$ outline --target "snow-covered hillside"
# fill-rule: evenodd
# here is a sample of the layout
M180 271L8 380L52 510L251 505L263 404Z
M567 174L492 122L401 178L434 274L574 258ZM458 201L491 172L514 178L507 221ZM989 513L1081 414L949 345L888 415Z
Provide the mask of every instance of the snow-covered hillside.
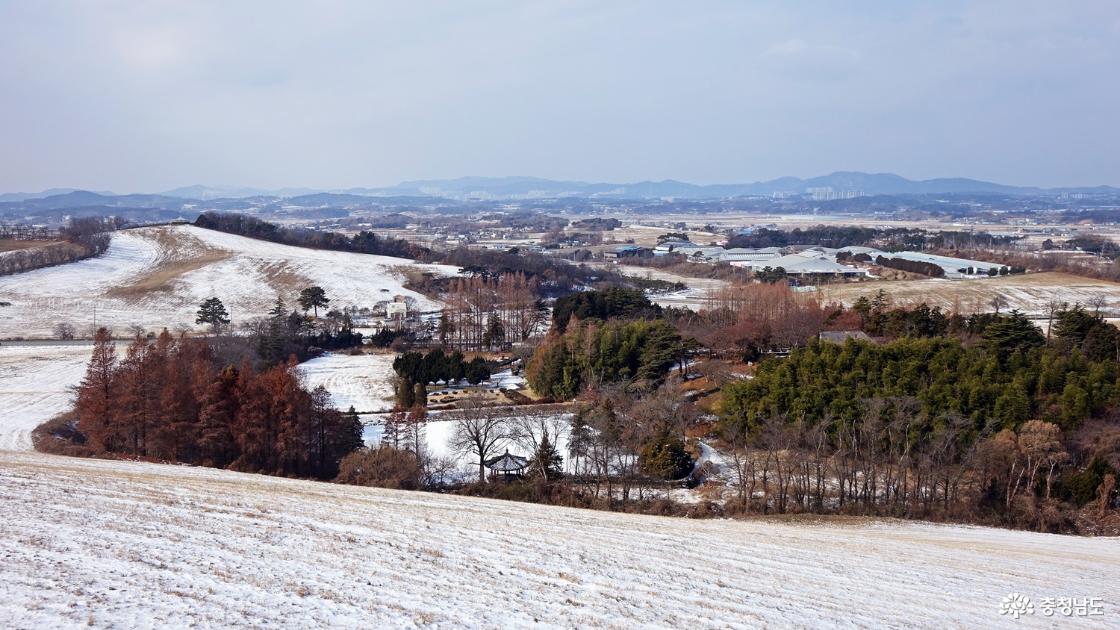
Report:
M7 342L0 346L0 450L28 450L32 448L30 434L38 425L70 407L72 400L71 388L80 382L85 372L92 346L86 343L46 344Z
M416 267L442 274L457 273L453 266L421 265L407 259L298 248L187 226L138 228L115 233L109 250L101 257L0 278L0 301L12 303L0 309L0 337L48 337L55 323L68 322L85 334L94 322L116 328L120 334L133 323L150 329L186 327L193 328L199 302L213 295L223 300L236 322L265 314L279 295L292 307L300 289L313 284L322 285L334 306L367 306L402 295L416 299L423 310L439 307L423 295L402 288L401 268Z
M451 627L985 627L1114 627L1120 608L1120 541L912 523L808 524L693 520L636 516L431 494L385 491L177 466L72 459L35 454L1 452L0 465L0 627L396 627L420 625ZM1015 591L1039 601L1046 597L1102 597L1105 615L1083 618L1028 616L1015 621L999 614L1001 599Z

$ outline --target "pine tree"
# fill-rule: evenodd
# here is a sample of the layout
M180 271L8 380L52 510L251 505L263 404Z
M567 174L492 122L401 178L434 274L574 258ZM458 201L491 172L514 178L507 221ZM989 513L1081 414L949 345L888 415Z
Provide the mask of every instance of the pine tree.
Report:
M324 289L319 286L313 286L305 288L301 291L297 301L304 312L313 309L317 319L317 308L322 307L326 307L330 301L326 296Z
M505 328L501 320L495 312L489 315L486 331L483 335L483 345L490 349L499 346L505 342Z
M562 465L563 459L549 438L549 433L545 431L529 463L528 469L530 476L548 481L558 479L562 474Z
M396 402L398 407L403 409L412 407L415 402L415 394L414 383L409 377L398 377L396 392Z
M211 297L202 302L197 313L196 323L210 325L212 330L216 332L223 325L230 323L229 315L224 305L218 297Z
M455 328L451 321L446 309L441 312L437 328L437 335L441 345L445 347L448 345L451 333L453 333Z
M364 435L365 428L358 413L352 404L342 418L341 434L343 438L342 445L343 456L349 453L365 446Z
M287 316L288 311L284 300L278 296L272 308L268 312L269 317L272 319L281 319Z

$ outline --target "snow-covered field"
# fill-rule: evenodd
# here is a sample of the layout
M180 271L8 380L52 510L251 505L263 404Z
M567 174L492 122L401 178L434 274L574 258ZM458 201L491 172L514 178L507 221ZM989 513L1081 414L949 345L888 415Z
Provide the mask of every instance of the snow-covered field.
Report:
M84 335L95 322L115 328L122 334L133 323L149 329L194 328L197 308L202 299L216 295L227 305L235 323L267 313L279 295L293 308L300 289L315 284L323 287L334 306L368 306L402 295L414 298L425 311L439 306L423 296L402 287L401 267L418 267L441 274L456 274L457 268L440 265L424 265L405 259L293 247L187 226L139 228L115 233L109 250L101 257L0 278L0 301L10 302L12 306L0 307L0 337L49 337L56 322L72 323Z
M322 384L330 394L334 408L345 411L352 405L366 424L364 437L367 444L374 446L381 442L385 413L394 407L392 383L393 374L392 365L395 355L387 353L352 355L341 353L329 353L299 365L297 369L301 374L307 387L312 389ZM454 451L451 445L455 430L455 421L446 419L448 411L432 411L424 427L424 442L427 454L432 457L450 459L455 463L458 473L464 476L477 476L477 460L472 456ZM562 454L566 455L569 417L566 413L543 414L552 440ZM483 387L517 387L524 384L524 379L505 370L494 375ZM508 417L508 426L514 426L514 418L530 418L541 412L533 408L506 407L497 412ZM506 439L498 441L494 454L499 454L506 449L515 454L528 456L531 450L528 445ZM431 395L465 387L465 382L461 385L434 387Z
M28 450L32 448L30 434L35 427L57 414L69 409L72 399L71 388L81 381L93 347L87 343L45 344L6 342L0 346L0 450Z
M392 410L394 393L392 383L394 354L371 354L351 355L340 353L330 353L300 364L297 369L310 390L322 385L330 392L334 408L345 411L352 406L361 414Z
M1116 627L1120 608L1120 541L912 523L818 524L760 521L703 521L628 515L431 494L377 490L178 466L72 459L38 454L1 452L0 461L0 627L410 627L767 627ZM1103 597L1104 615L1080 618L1043 616L1036 606L1046 597ZM1037 611L1016 621L999 615L1000 600L1013 591L1032 597Z
M873 297L880 289L884 290L896 306L914 306L921 303L966 313L993 311L992 299L1002 298L1001 311L1016 309L1034 318L1045 317L1050 300L1087 305L1098 299L1104 300L1102 307L1105 314L1115 314L1120 307L1120 284L1056 272L1044 272L1001 277L964 280L930 279L899 281L879 281L823 285L818 295L823 302L838 301L851 305L861 296Z

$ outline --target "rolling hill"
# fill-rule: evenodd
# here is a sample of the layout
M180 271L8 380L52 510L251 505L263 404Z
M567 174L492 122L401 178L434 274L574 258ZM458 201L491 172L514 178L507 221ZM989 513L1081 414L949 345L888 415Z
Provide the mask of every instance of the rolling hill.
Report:
M407 627L432 625L438 627L1046 627L1059 622L1085 628L1111 627L1120 599L1120 547L1115 540L912 523L851 521L793 522L695 520L601 512L435 494L380 490L179 466L66 458L32 453L0 452L0 627ZM1035 614L1015 620L1000 614L1000 600L1015 591L1038 601L1045 597L1102 597L1105 615L1076 618Z
M455 274L456 267L419 264L406 259L302 248L272 243L189 226L139 228L115 233L109 250L100 257L0 278L0 300L11 304L0 308L0 338L50 336L54 324L67 321L84 334L95 324L115 327L120 335L132 324L156 331L161 327L194 329L197 306L206 297L217 296L225 303L236 323L266 314L279 295L292 307L299 290L309 285L322 285L334 306L367 306L402 295L416 299L421 310L437 309L438 303L402 287L404 267L420 267L439 274Z

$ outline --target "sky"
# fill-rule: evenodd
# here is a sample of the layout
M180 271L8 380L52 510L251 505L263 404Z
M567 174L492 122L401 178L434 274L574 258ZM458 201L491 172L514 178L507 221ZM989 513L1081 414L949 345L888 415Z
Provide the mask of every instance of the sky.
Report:
M339 188L390 185L403 180L516 175L609 182L674 179L704 184L750 182L788 175L807 177L842 170L893 172L915 179L962 176L1020 185L1120 185L1120 5L1116 0L749 1L473 1L108 1L0 0L0 192L72 187L120 192L154 192L185 185Z

